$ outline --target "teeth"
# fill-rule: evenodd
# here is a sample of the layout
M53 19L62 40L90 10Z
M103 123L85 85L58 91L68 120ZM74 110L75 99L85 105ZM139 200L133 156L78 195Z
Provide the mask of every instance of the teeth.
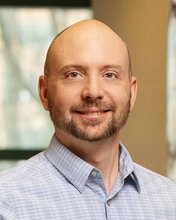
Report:
M88 112L86 113L85 114L97 115L101 114L101 112Z
M77 111L77 113L82 114L86 114L89 115L87 114L94 115L100 115L100 114L108 112L110 110L103 110L99 111Z
M85 114L98 115L102 113L101 111L96 111L98 112L94 111L92 112L88 111L90 112L78 112L81 114Z

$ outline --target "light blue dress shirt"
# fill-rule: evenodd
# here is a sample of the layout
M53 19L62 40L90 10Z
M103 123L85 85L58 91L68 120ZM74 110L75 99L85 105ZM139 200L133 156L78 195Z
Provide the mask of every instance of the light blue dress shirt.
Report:
M101 172L75 155L60 143L55 136L53 136L49 148L43 152L30 159L23 164L11 170L4 172L0 175L0 220L92 220L169 220L176 220L176 187L175 183L134 163L125 147L121 143L120 146L119 175L110 193L107 195L102 177Z

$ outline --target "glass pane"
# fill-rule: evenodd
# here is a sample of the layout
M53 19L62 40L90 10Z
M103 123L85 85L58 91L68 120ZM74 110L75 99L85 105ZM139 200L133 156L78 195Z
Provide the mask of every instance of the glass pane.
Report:
M47 112L44 111L38 98L37 85L39 75L43 72L43 65L47 49L51 40L55 35L58 32L74 22L92 17L92 11L87 9L69 9L27 8L0 8L0 85L1 89L0 98L0 148L36 148L47 146L52 133L53 133L53 127L51 123Z
M42 74L44 61L47 49L51 41L56 34L68 26L80 20L92 18L92 9L86 9L50 8L5 8L1 7L0 10L0 86L1 90L0 95L0 149L15 148L31 149L32 148L42 149L48 146L49 141L53 132L53 127L49 117L48 112L45 112L39 100L37 88L39 74ZM13 163L15 162L9 163L9 161L3 162L0 161L0 170L4 169L15 164Z

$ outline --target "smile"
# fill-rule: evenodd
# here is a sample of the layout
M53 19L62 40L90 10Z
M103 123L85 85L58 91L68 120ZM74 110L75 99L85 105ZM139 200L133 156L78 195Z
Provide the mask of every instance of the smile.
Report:
M110 110L106 110L94 109L88 109L90 110L76 111L76 112L79 116L86 119L86 118L89 119L98 119L104 116L109 112L110 112Z

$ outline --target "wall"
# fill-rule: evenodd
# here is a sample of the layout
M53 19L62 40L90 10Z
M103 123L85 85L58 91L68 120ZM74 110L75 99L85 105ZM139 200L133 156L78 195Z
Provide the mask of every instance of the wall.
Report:
M95 18L100 20L111 26L115 30L119 33L121 37L125 40L129 48L132 58L133 74L137 76L138 82L138 93L136 105L130 117L128 124L122 131L122 139L131 153L134 160L139 163L161 174L166 175L167 161L166 121L166 65L167 43L167 28L169 9L169 0L142 0L107 0L93 0L93 6Z

